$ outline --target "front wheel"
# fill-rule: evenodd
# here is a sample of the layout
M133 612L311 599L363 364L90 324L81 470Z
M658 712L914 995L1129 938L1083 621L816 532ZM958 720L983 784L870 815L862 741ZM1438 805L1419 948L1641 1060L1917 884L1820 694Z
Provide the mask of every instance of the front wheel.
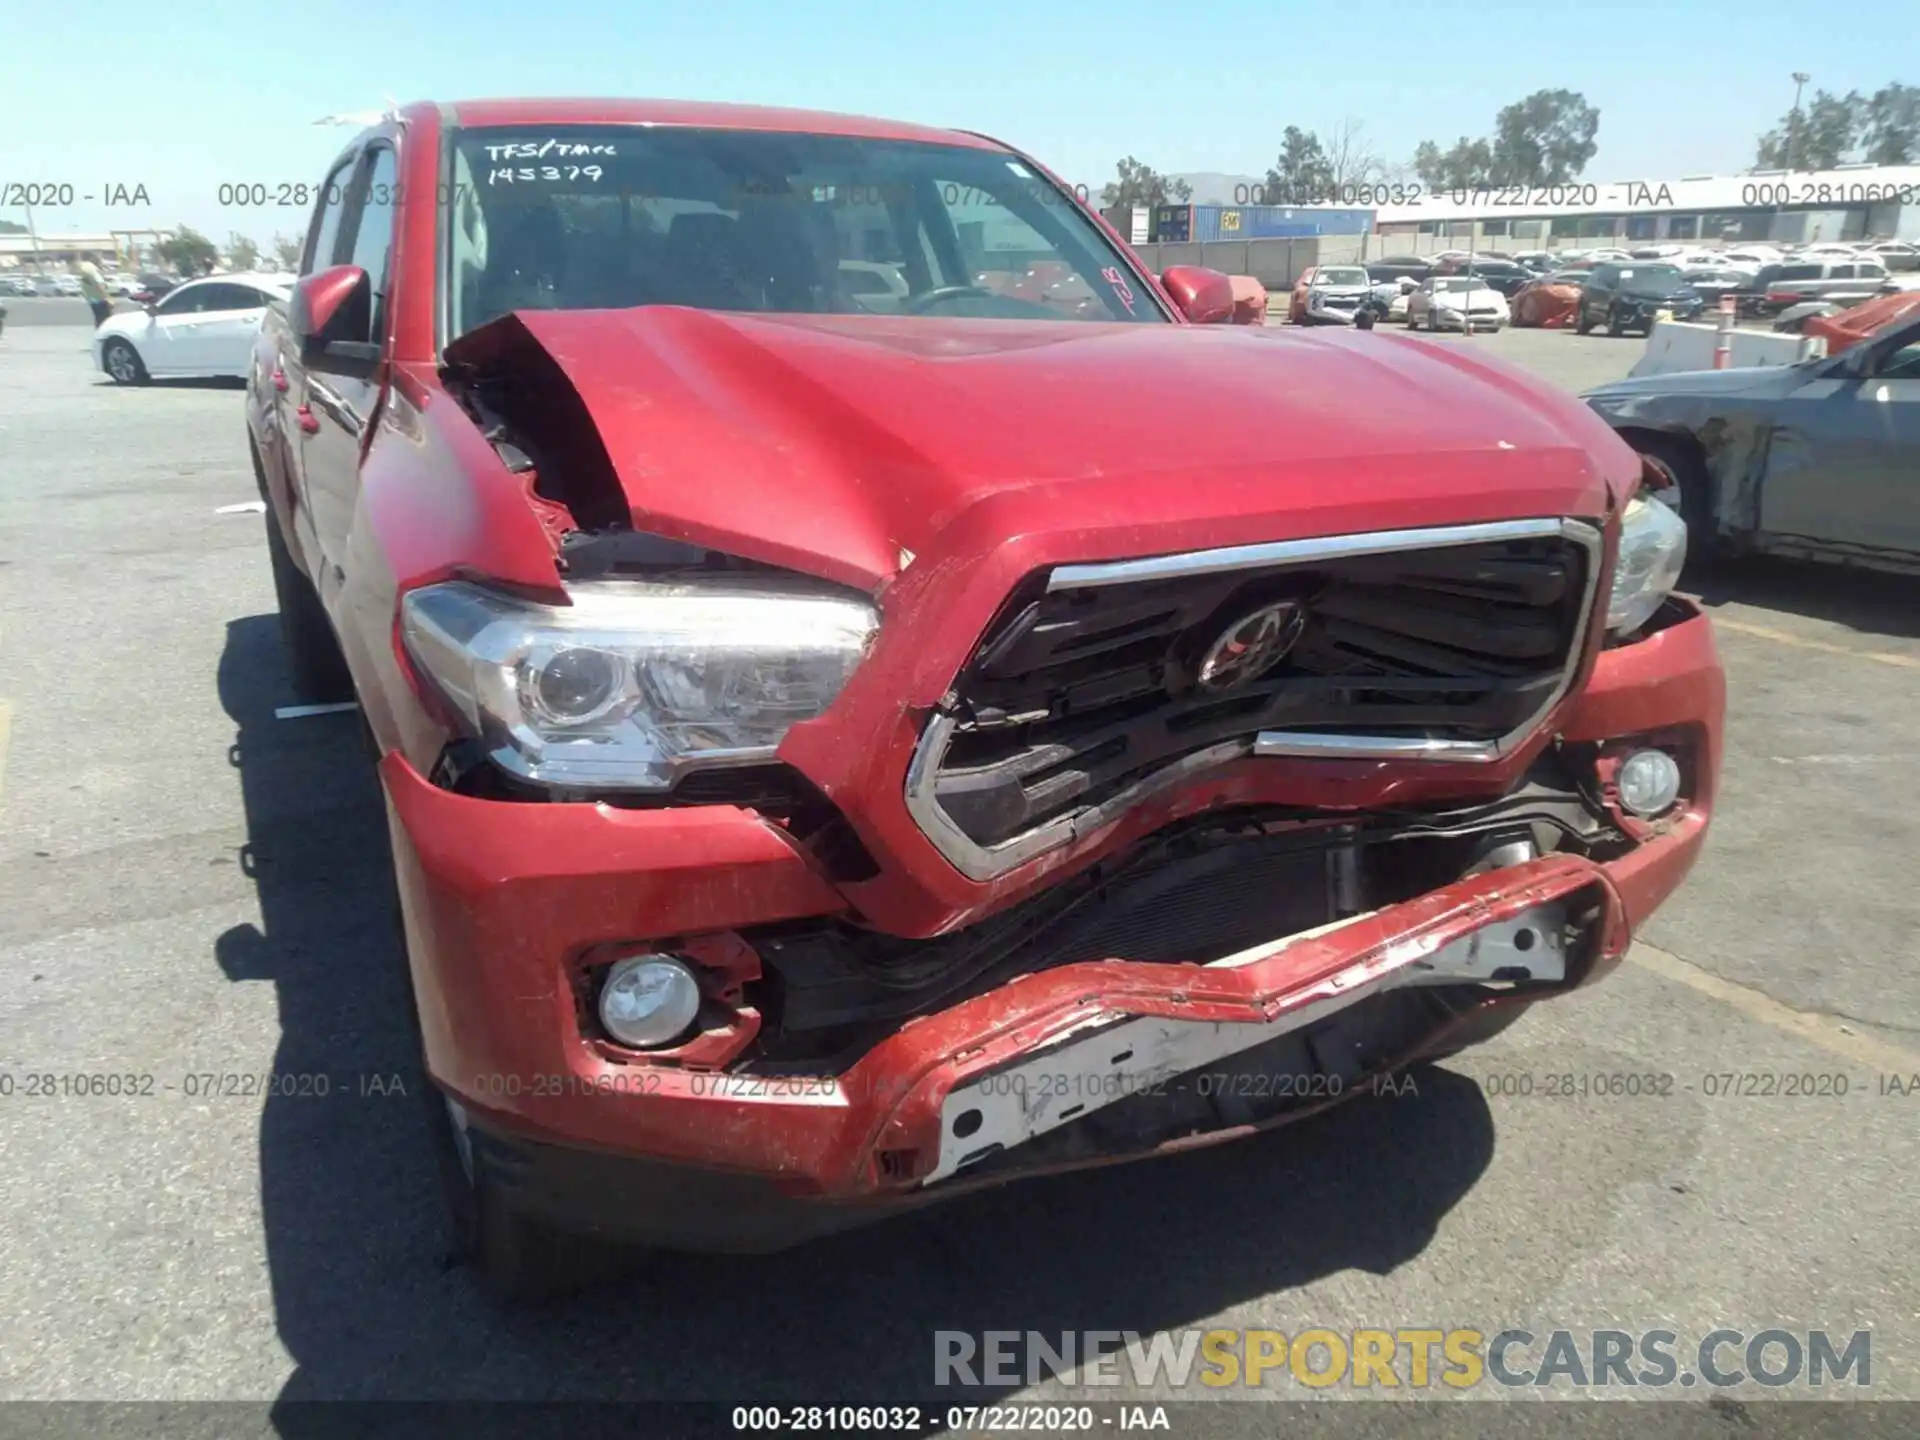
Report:
M613 1270L622 1252L602 1241L561 1231L515 1208L491 1170L485 1151L474 1146L466 1132L463 1113L429 1081L426 1100L436 1113L429 1120L451 1235L452 1258L471 1267L482 1290L508 1305L534 1305L578 1291Z
M269 555L283 641L291 666L294 688L303 700L315 703L341 703L355 698L351 677L329 620L310 580L300 571L290 555L270 504L265 517Z
M149 376L140 356L130 342L119 338L108 339L103 347L102 362L104 370L118 385L134 385L147 383Z
M1720 549L1713 495L1713 485L1699 454L1684 442L1668 435L1632 434L1630 442L1635 450L1654 465L1670 482L1665 491L1666 500L1680 515L1686 525L1689 556L1704 561L1709 560Z

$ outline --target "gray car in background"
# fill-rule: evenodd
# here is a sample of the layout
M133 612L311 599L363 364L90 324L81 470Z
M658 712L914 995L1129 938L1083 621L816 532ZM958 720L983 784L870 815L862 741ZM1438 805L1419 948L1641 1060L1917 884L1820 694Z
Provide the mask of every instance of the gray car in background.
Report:
M1352 324L1360 302L1368 297L1375 283L1366 268L1359 265L1318 266L1310 276L1305 304L1304 319L1306 323Z
M1687 520L1691 554L1762 552L1920 574L1920 318L1899 323L1836 356L1796 364L1645 376L1598 387L1583 397L1667 482L1662 494Z

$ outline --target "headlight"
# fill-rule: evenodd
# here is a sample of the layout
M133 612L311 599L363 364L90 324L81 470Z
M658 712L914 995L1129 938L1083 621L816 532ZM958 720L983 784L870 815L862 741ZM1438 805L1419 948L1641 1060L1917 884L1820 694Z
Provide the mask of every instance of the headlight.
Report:
M1657 500L1639 495L1629 503L1624 516L1607 617L1608 629L1620 633L1631 633L1652 616L1677 583L1685 561L1687 536L1685 523L1673 509Z
M791 725L820 715L843 689L879 624L876 608L860 598L725 585L622 581L571 587L569 606L542 605L459 581L425 587L403 597L401 627L408 651L487 748L495 763L532 781L570 788L668 789L682 769L768 759Z

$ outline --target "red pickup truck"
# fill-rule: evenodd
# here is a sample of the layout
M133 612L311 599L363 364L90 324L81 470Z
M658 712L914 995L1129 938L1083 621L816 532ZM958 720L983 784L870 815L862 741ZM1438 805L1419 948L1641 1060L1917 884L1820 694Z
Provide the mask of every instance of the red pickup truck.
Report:
M287 645L308 698L357 698L378 757L420 1032L455 1225L486 1281L512 1295L569 1283L601 1242L764 1250L1018 1178L1242 1137L1358 1093L1411 1061L1453 1053L1609 970L1701 851L1719 764L1724 687L1707 618L1674 588L1686 537L1628 447L1582 404L1478 353L1410 336L1233 326L1227 277L1183 266L1158 277L1035 159L981 135L830 115L685 103L565 101L411 105L356 138L325 177L293 298L264 323L249 382L248 430Z

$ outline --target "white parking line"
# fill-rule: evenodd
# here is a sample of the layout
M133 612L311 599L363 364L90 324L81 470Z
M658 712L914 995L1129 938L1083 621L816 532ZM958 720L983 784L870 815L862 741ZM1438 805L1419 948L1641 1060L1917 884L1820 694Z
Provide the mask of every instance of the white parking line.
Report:
M1895 666L1920 669L1920 658L1885 652L1868 651L1805 638L1772 628L1715 616L1713 620L1714 628L1749 635L1794 647L1872 661Z
M283 720L355 711L359 708L355 702L278 707L275 711L275 718Z
M1629 952L1627 960L1665 979L1673 981L1728 1005L1748 1018L1811 1043L1835 1055L1884 1073L1920 1074L1920 1054L1857 1032L1831 1016L1799 1011L1754 988L1728 981L1665 951L1637 942Z
M264 513L266 509L266 504L262 499L216 507L213 513L220 515L244 513Z

